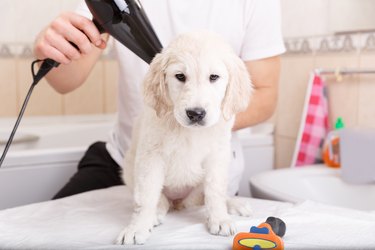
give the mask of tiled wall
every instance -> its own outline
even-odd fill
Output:
[[[375,17],[373,11],[375,8],[375,1],[371,0],[301,0],[281,0],[282,18],[282,24],[284,37],[291,37],[312,36],[328,34],[332,34],[337,32],[374,29]]]
[[[345,30],[345,27],[338,27],[335,23],[345,24],[345,20],[351,24],[360,25],[361,17],[368,12],[354,10],[365,3],[373,4],[372,0],[357,1],[351,0],[334,0],[341,5],[349,5],[349,10],[353,10],[350,15],[341,15],[344,19],[337,19],[337,13],[343,13],[332,7],[333,0],[282,0],[281,4],[283,15],[283,32],[285,37],[307,36],[309,39],[291,40],[287,41],[288,53],[282,57],[283,68],[281,78],[279,103],[277,111],[271,120],[276,123],[275,139],[276,143],[276,167],[284,167],[289,166],[292,156],[302,111],[309,74],[312,69],[319,67],[336,67],[375,68],[375,54],[372,50],[352,49],[337,50],[333,52],[310,37],[339,30]],[[31,82],[30,64],[32,60],[31,51],[31,45],[37,33],[63,10],[73,10],[80,0],[0,0],[0,117],[17,115]],[[74,92],[66,95],[58,95],[43,79],[35,89],[25,115],[52,115],[106,113],[116,112],[116,95],[117,71],[116,62],[110,58],[104,56],[95,67],[86,84]],[[329,77],[327,81],[329,85],[331,114],[333,120],[337,116],[342,116],[348,126],[375,126],[375,75],[352,75],[344,78],[343,82],[337,82],[334,77]],[[8,53],[3,45],[16,46],[16,57],[13,50]],[[346,42],[333,40],[327,43]],[[370,17],[374,17],[370,10]],[[358,43],[353,46],[358,48]]]
[[[62,11],[69,10],[74,10],[80,0],[55,0],[51,1],[45,0],[0,0],[0,43],[29,43],[34,40],[35,35],[52,20]]]
[[[20,0],[0,0],[0,104],[0,117],[17,115],[32,81],[30,66],[33,59],[32,52],[32,44],[37,34],[52,20],[62,11],[70,10],[74,10],[80,0],[55,0],[51,1],[41,0],[34,0],[30,1]],[[25,115],[61,115],[76,114],[111,113],[116,112],[116,103],[117,65],[115,61],[106,55],[98,62],[87,81],[84,85],[74,92],[64,95],[57,94],[43,79],[35,88],[26,111]]]
[[[282,56],[282,70],[279,93],[280,92],[276,117],[276,131],[275,135],[276,151],[276,167],[279,168],[290,166],[301,119],[307,85],[310,72],[316,68],[321,68],[338,69],[342,68],[361,69],[370,69],[375,70],[375,34],[352,35],[350,38],[351,43],[343,41],[348,38],[343,37],[339,38],[335,37],[321,37],[319,42],[313,39],[303,39],[299,41],[294,40],[286,41],[289,46],[289,52]],[[325,77],[328,88],[328,92],[330,115],[331,123],[339,116],[343,117],[345,123],[347,127],[366,127],[375,128],[375,74],[361,75],[352,75],[344,76],[340,82],[334,75]],[[322,46],[321,42],[325,39],[329,42],[327,47]],[[294,51],[290,48],[294,46]]]
[[[85,84],[75,91],[69,94],[61,95],[54,91],[44,79],[35,87],[27,108],[24,116],[33,115],[61,115],[84,114],[89,114],[112,113],[116,111],[117,99],[116,89],[117,79],[117,64],[113,59],[104,58],[97,63],[90,75]],[[1,102],[0,109],[0,117],[17,115],[32,81],[30,69],[31,58],[12,58],[0,58],[0,98]]]

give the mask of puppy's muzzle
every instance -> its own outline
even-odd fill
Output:
[[[197,123],[202,121],[206,115],[206,111],[204,109],[200,108],[195,108],[191,109],[187,109],[186,111],[186,114],[189,119],[192,123]]]

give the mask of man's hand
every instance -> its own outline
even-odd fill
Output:
[[[69,64],[73,60],[80,60],[81,54],[85,55],[89,54],[93,50],[92,45],[94,45],[99,48],[104,49],[107,43],[100,37],[100,33],[92,21],[84,17],[72,12],[65,12],[60,15],[47,26],[37,37],[34,47],[34,55],[40,59],[50,58],[58,62],[65,64]]]
[[[38,35],[34,45],[34,54],[36,58],[41,59],[49,58],[63,64],[54,69],[45,77],[51,86],[60,93],[67,93],[77,88],[83,84],[102,52],[106,45],[106,41],[109,37],[108,34],[101,35],[97,28],[92,21],[82,16],[72,12],[65,12],[59,16],[53,21]]]

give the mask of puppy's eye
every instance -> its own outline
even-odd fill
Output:
[[[211,74],[209,78],[210,80],[210,82],[215,82],[218,78],[219,80],[219,76],[214,74]]]
[[[175,75],[175,76],[179,81],[184,82],[186,81],[186,76],[184,74],[180,73],[178,74]]]

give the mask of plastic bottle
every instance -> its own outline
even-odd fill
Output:
[[[345,127],[345,126],[341,117],[338,117],[335,124],[335,130],[332,131],[328,133],[323,149],[323,155],[322,157],[324,162],[327,166],[335,168],[339,168],[340,166],[340,157],[339,153],[340,139],[338,133],[339,130]]]

